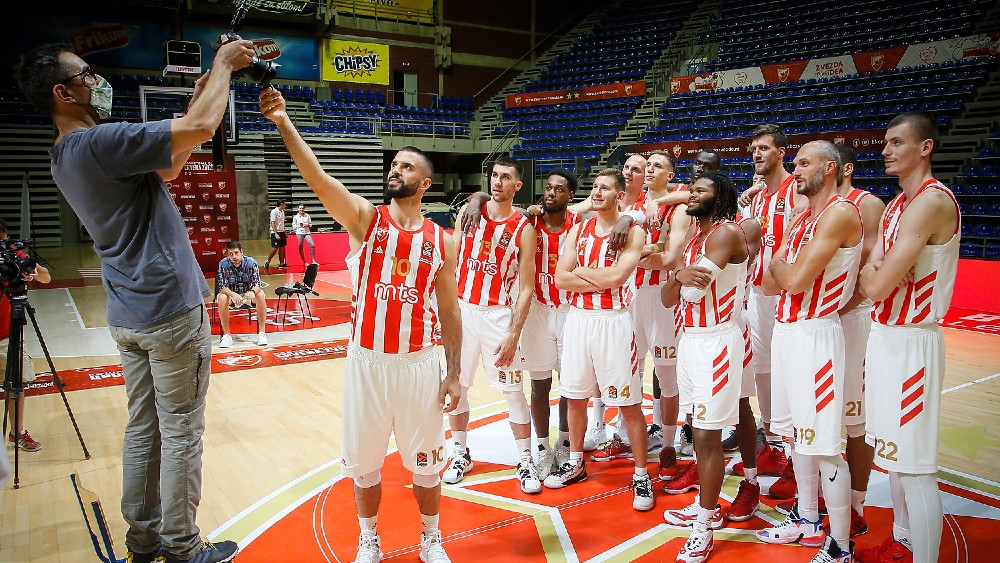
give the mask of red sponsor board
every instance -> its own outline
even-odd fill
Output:
[[[506,95],[506,107],[511,108],[547,105],[637,96],[644,96],[646,91],[646,85],[644,81],[634,82],[609,84],[569,90],[563,90],[514,94]]]
[[[345,357],[347,348],[347,339],[279,346],[257,349],[240,350],[219,354],[213,354],[211,372],[215,374],[237,371],[244,369],[269,367]],[[124,384],[120,364],[107,366],[62,370],[58,372],[60,382],[64,385],[63,391],[67,392],[107,387]],[[38,375],[35,381],[25,384],[24,393],[29,396],[50,394],[58,392],[50,373],[46,372]]]
[[[990,334],[1000,335],[1000,313],[975,311],[951,308],[939,324],[944,327]]]
[[[68,38],[74,47],[74,52],[81,57],[94,53],[113,49],[124,46],[130,42],[126,29],[122,26],[117,24],[108,24],[87,27],[73,30],[68,33]]]
[[[262,60],[268,60],[277,59],[281,54],[280,49],[274,39],[268,38],[258,39],[253,40],[255,52],[258,58]]]
[[[663,151],[671,153],[677,159],[687,158],[694,155],[699,149],[713,149],[722,156],[740,156],[749,155],[750,138],[731,138],[729,139],[709,139],[697,141],[677,141],[632,145],[626,148],[625,155],[639,154],[646,156],[655,151]],[[829,132],[810,134],[797,134],[788,136],[789,144],[787,154],[792,155],[805,143],[816,140],[826,140],[854,148],[858,152],[880,151],[884,143],[884,130],[861,130],[857,131]]]
[[[223,170],[216,169],[210,153],[196,153],[191,155],[179,176],[167,184],[173,199],[184,221],[195,256],[203,271],[214,272],[225,253],[225,244],[232,240],[238,240],[239,236],[234,157],[227,154]]]
[[[896,68],[906,51],[908,47],[903,46],[874,52],[860,53],[852,55],[857,73],[863,74],[869,72],[888,71]]]

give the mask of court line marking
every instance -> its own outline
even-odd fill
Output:
[[[79,326],[80,326],[81,330],[86,330],[88,329],[83,322],[81,314],[75,303],[75,301],[71,293],[68,288],[63,288],[63,291],[65,291],[68,301],[66,304],[66,306],[70,307],[72,313],[75,317]]]
[[[994,373],[994,374],[987,376],[982,377],[978,379],[951,387],[942,391],[942,395],[968,387],[1000,377],[1000,373]]]

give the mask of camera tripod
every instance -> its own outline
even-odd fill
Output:
[[[20,399],[24,391],[23,374],[23,328],[27,323],[27,317],[30,317],[34,329],[42,348],[55,385],[61,396],[82,448],[85,457],[88,461],[91,457],[64,392],[64,385],[59,378],[35,317],[34,310],[28,301],[26,283],[20,282],[3,289],[3,296],[10,300],[11,310],[7,363],[3,387],[5,398],[3,433],[7,435],[7,424],[10,420],[15,439],[13,473],[13,489],[19,488],[19,449],[16,443],[20,436]],[[13,407],[12,418],[8,414],[11,403]]]

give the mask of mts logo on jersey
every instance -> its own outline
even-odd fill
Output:
[[[537,272],[536,279],[538,284],[544,286],[550,285],[554,285],[555,283],[553,274],[544,272]]]
[[[488,275],[493,276],[497,275],[499,271],[497,266],[495,263],[470,257],[467,259],[466,268],[471,272],[482,272]]]
[[[406,285],[402,282],[396,285],[379,282],[374,285],[374,297],[379,300],[394,301],[399,301],[413,305],[419,302],[420,294],[416,288]]]
[[[498,379],[499,383],[519,385],[522,381],[522,374],[521,370],[516,370],[508,372],[501,370],[498,374]]]

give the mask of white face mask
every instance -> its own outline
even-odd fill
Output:
[[[107,80],[102,77],[96,86],[90,87],[91,95],[90,105],[97,111],[100,119],[104,120],[110,117],[113,98],[113,88]]]

